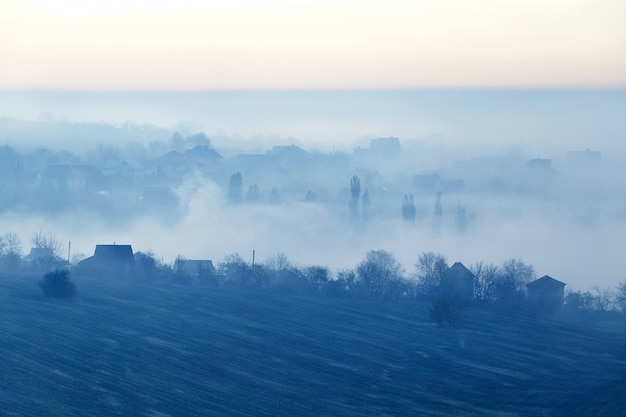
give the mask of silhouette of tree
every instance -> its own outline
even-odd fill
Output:
[[[533,266],[524,262],[520,259],[511,259],[504,262],[499,269],[494,285],[494,289],[497,303],[502,307],[506,309],[519,309],[524,301],[525,297],[526,284],[535,279],[535,272]]]
[[[362,197],[362,216],[363,220],[367,220],[369,213],[370,200],[369,193],[368,189],[366,189]]]
[[[228,200],[232,203],[237,204],[241,203],[242,199],[243,189],[243,181],[241,173],[238,172],[230,176],[230,181],[228,191]]]
[[[467,227],[466,210],[459,203],[456,214],[455,219],[456,227],[458,232],[462,233],[466,231]]]
[[[418,261],[415,266],[417,271],[417,281],[418,291],[421,296],[428,299],[434,299],[440,296],[440,287],[441,279],[448,267],[445,256],[432,252],[424,252],[418,256]]]
[[[356,270],[360,281],[364,285],[368,292],[369,297],[374,299],[395,298],[399,296],[398,292],[404,271],[402,266],[391,253],[383,250],[372,250],[366,253],[365,259],[358,265]]]
[[[402,217],[404,221],[409,222],[414,222],[416,215],[416,207],[414,202],[414,198],[413,194],[405,194],[402,201]]]
[[[22,254],[21,242],[18,235],[14,233],[9,232],[0,236],[0,264],[5,269],[17,269],[20,265]]]
[[[626,313],[626,278],[619,283],[618,284],[616,289],[615,300],[616,304],[622,311]]]
[[[260,190],[257,184],[252,184],[254,185],[249,186],[246,196],[246,198],[247,202],[251,203],[255,203],[259,201],[260,197]]]
[[[476,300],[480,303],[493,303],[496,299],[496,294],[495,289],[496,281],[500,272],[498,265],[485,263],[481,261],[469,267],[470,271],[474,274],[474,295]]]
[[[50,232],[44,233],[43,231],[39,231],[32,236],[31,240],[33,247],[41,249],[49,249],[54,256],[61,256],[62,246],[61,241],[56,238],[55,234]]]
[[[359,216],[359,203],[361,191],[361,185],[359,177],[355,175],[351,179],[351,185],[350,189],[351,193],[351,198],[349,202],[350,215],[353,220],[358,220]]]
[[[438,231],[441,229],[442,221],[442,209],[441,198],[442,194],[441,191],[437,191],[436,199],[433,212],[433,230]]]
[[[465,316],[463,307],[441,300],[434,303],[429,310],[429,314],[432,320],[441,326],[457,327],[461,327],[465,320]]]
[[[45,296],[57,298],[71,298],[75,296],[76,290],[74,283],[70,279],[70,272],[64,269],[62,270],[56,270],[45,274],[39,282],[40,287]]]

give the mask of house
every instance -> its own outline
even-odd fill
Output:
[[[171,151],[153,160],[152,163],[156,174],[163,177],[171,179],[180,179],[187,173],[198,168],[198,164],[196,161],[181,153],[176,151]]]
[[[527,284],[527,300],[530,305],[539,310],[555,310],[562,307],[564,303],[564,289],[566,284],[547,275],[544,276],[533,281]]]
[[[286,164],[300,164],[306,161],[309,157],[309,153],[304,150],[293,144],[288,146],[273,146],[271,150],[270,150],[265,153],[271,158],[279,162]]]
[[[199,169],[203,172],[209,174],[219,173],[221,170],[221,164],[222,156],[214,149],[206,145],[197,145],[191,149],[185,150],[182,154],[196,163],[197,163]]]
[[[67,262],[55,255],[51,248],[31,248],[30,253],[21,259],[24,265],[34,269],[50,269],[66,267],[67,266]]]
[[[131,245],[103,244],[97,244],[93,256],[85,259],[78,263],[77,270],[81,273],[96,273],[127,274],[134,268],[134,257]]]
[[[200,278],[212,275],[215,273],[215,269],[211,260],[199,260],[181,259],[177,260],[176,267],[178,271],[188,275],[193,278]]]
[[[379,138],[371,140],[369,150],[370,148],[370,152],[376,155],[390,156],[399,154],[401,150],[399,139],[395,137],[389,137],[385,138]]]
[[[443,273],[441,279],[440,286],[442,297],[450,301],[462,304],[468,304],[474,299],[474,274],[460,262],[456,262]]]
[[[99,169],[92,165],[82,164],[77,165],[67,164],[54,164],[47,166],[41,177],[42,184],[47,188],[60,191],[82,192],[96,189],[100,184],[102,179],[102,175]]]
[[[412,184],[414,189],[418,191],[427,192],[435,192],[442,191],[442,186],[441,181],[439,175],[435,174],[419,174],[414,176]]]

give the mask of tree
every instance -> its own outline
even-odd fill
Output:
[[[260,197],[260,190],[257,184],[254,184],[250,186],[249,185],[248,190],[246,195],[246,199],[248,203],[255,203],[259,201]]]
[[[243,181],[241,173],[239,172],[231,175],[229,184],[228,193],[228,200],[232,203],[237,204],[241,203],[242,199],[243,191]]]
[[[506,309],[516,309],[520,308],[525,298],[526,284],[535,279],[535,272],[533,266],[524,262],[520,259],[511,259],[504,262],[499,269],[494,285],[495,296],[498,304]]]
[[[368,189],[366,189],[362,197],[362,217],[365,222],[368,219],[369,215],[370,200],[369,193]]]
[[[470,266],[470,270],[474,275],[474,295],[476,300],[480,303],[490,303],[494,302],[496,298],[495,287],[499,273],[499,269],[498,265],[485,263],[481,261],[476,264]]]
[[[448,267],[445,256],[432,252],[424,252],[418,256],[418,261],[415,266],[417,271],[417,276],[418,292],[423,298],[432,299],[439,297],[441,279]]]
[[[436,199],[433,212],[433,230],[438,231],[441,229],[442,221],[442,209],[441,198],[442,194],[441,191],[437,191]]]
[[[455,305],[446,301],[441,300],[434,303],[429,310],[429,314],[431,319],[441,326],[460,327],[463,325],[465,318],[464,310],[462,306]]]
[[[360,281],[363,283],[367,290],[370,298],[376,299],[397,298],[399,295],[398,291],[404,270],[402,266],[391,253],[383,250],[372,250],[366,253],[365,259],[358,265],[356,270]]]
[[[409,222],[414,222],[416,215],[416,207],[414,202],[414,198],[413,194],[405,194],[402,201],[402,217],[404,221]]]
[[[467,228],[466,211],[459,203],[456,214],[455,219],[456,227],[458,232],[462,233],[466,231]]]
[[[622,312],[626,313],[626,279],[625,279],[618,283],[615,294],[615,302],[617,306]]]
[[[57,257],[61,257],[63,245],[59,239],[57,239],[55,234],[51,232],[44,232],[40,230],[40,231],[34,234],[31,239],[31,242],[34,248],[42,249],[46,249],[50,250],[53,256]]]
[[[361,190],[361,185],[360,180],[358,176],[354,175],[351,179],[350,183],[350,187],[351,197],[349,203],[350,215],[353,220],[358,220],[359,214],[359,202]]]
[[[304,276],[307,280],[315,292],[321,292],[329,280],[329,271],[327,267],[323,266],[308,266],[302,271]]]
[[[48,297],[61,298],[71,298],[75,296],[76,292],[76,288],[74,284],[70,279],[70,271],[63,269],[46,273],[38,283],[44,295]]]
[[[5,269],[17,269],[20,265],[22,254],[21,242],[19,236],[16,234],[10,232],[0,236],[0,265]]]
[[[247,263],[244,260],[239,254],[236,253],[228,255],[219,264],[219,270],[226,278],[227,283],[233,286],[240,287],[247,287],[251,286],[253,282],[252,278],[252,267]]]

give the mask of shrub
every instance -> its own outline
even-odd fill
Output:
[[[455,305],[446,301],[441,300],[441,301],[434,302],[429,311],[431,319],[441,326],[457,327],[461,327],[465,321],[465,316],[463,307]]]
[[[70,279],[70,272],[64,269],[62,270],[57,270],[46,273],[39,282],[39,285],[44,295],[48,297],[61,298],[71,298],[75,296],[76,290],[74,283]]]

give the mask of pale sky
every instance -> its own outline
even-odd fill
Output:
[[[161,0],[0,0],[0,89],[41,88],[88,90],[142,90],[374,88],[443,88],[468,87],[512,88],[626,88],[626,0],[409,0],[372,1],[368,0],[231,0],[225,1]]]

